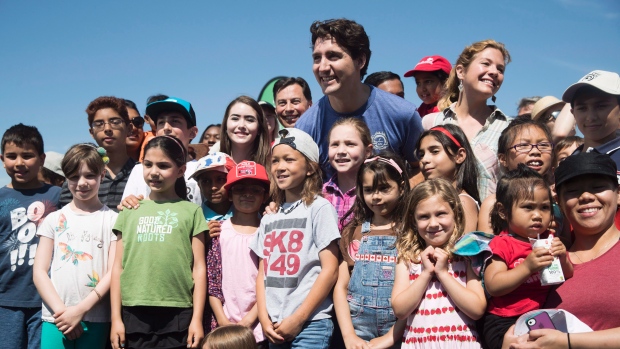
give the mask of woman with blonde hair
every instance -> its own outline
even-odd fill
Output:
[[[487,101],[490,97],[495,102],[495,95],[503,83],[505,67],[511,60],[509,52],[502,43],[490,39],[477,42],[465,48],[458,58],[445,84],[443,94],[437,105],[443,111],[427,115],[423,120],[424,129],[427,130],[435,126],[445,124],[454,124],[461,127],[468,139],[477,159],[480,174],[478,186],[481,201],[490,194],[494,193],[498,176],[497,142],[501,131],[506,128],[511,119],[493,105],[487,105]]]

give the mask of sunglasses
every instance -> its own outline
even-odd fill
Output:
[[[549,114],[543,121],[544,122],[549,122],[555,120],[560,113],[560,111],[558,110]]]
[[[137,128],[143,128],[145,121],[145,119],[144,118],[140,116],[133,117],[130,121],[133,126]]]

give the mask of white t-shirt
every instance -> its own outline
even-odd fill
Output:
[[[49,274],[56,291],[66,306],[75,306],[87,296],[112,266],[113,261],[108,261],[110,244],[118,239],[112,231],[118,214],[105,205],[98,211],[86,214],[74,212],[70,204],[65,206],[60,210],[49,214],[37,231],[37,236],[46,237],[54,240],[54,251]],[[110,322],[110,310],[109,297],[105,296],[102,300],[95,304],[91,310],[84,316],[83,320],[93,322]],[[42,313],[42,321],[55,322],[51,310],[43,302]]]
[[[146,199],[150,193],[150,189],[144,180],[142,163],[137,163],[131,172],[124,190],[122,198],[123,199],[130,195],[138,196],[141,195]],[[189,178],[195,171],[198,166],[199,162],[194,160],[186,163],[186,169],[184,175],[188,191],[188,200],[198,205],[202,205],[202,199],[200,189],[195,180]]]
[[[258,257],[263,259],[265,278],[266,304],[268,313],[272,322],[279,322],[288,317],[298,308],[307,297],[321,270],[319,255],[321,251],[340,238],[340,234],[337,223],[337,215],[335,209],[331,203],[322,197],[316,197],[313,203],[308,207],[299,200],[292,205],[283,205],[276,214],[263,216],[256,238],[250,242],[250,248]],[[317,307],[307,320],[311,321],[330,318],[333,304],[331,293]]]

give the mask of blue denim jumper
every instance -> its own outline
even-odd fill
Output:
[[[362,236],[358,253],[355,257],[354,267],[348,287],[347,299],[349,304],[352,322],[357,336],[367,341],[386,334],[394,324],[396,320],[391,304],[391,293],[393,287],[397,253],[395,245],[396,236],[369,236],[370,228],[370,222],[363,222],[361,232]]]

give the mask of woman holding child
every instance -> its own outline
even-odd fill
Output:
[[[620,286],[620,277],[617,272],[620,268],[620,232],[614,224],[614,216],[616,212],[619,198],[616,164],[609,156],[592,152],[570,156],[560,163],[555,173],[555,181],[561,207],[573,228],[574,242],[568,250],[569,261],[574,265],[574,275],[550,293],[545,308],[554,308],[566,310],[574,315],[595,331],[593,332],[568,334],[555,330],[546,329],[530,331],[528,338],[516,338],[510,329],[504,340],[504,348],[620,348],[620,307],[617,306],[620,301],[620,295],[617,291]]]

